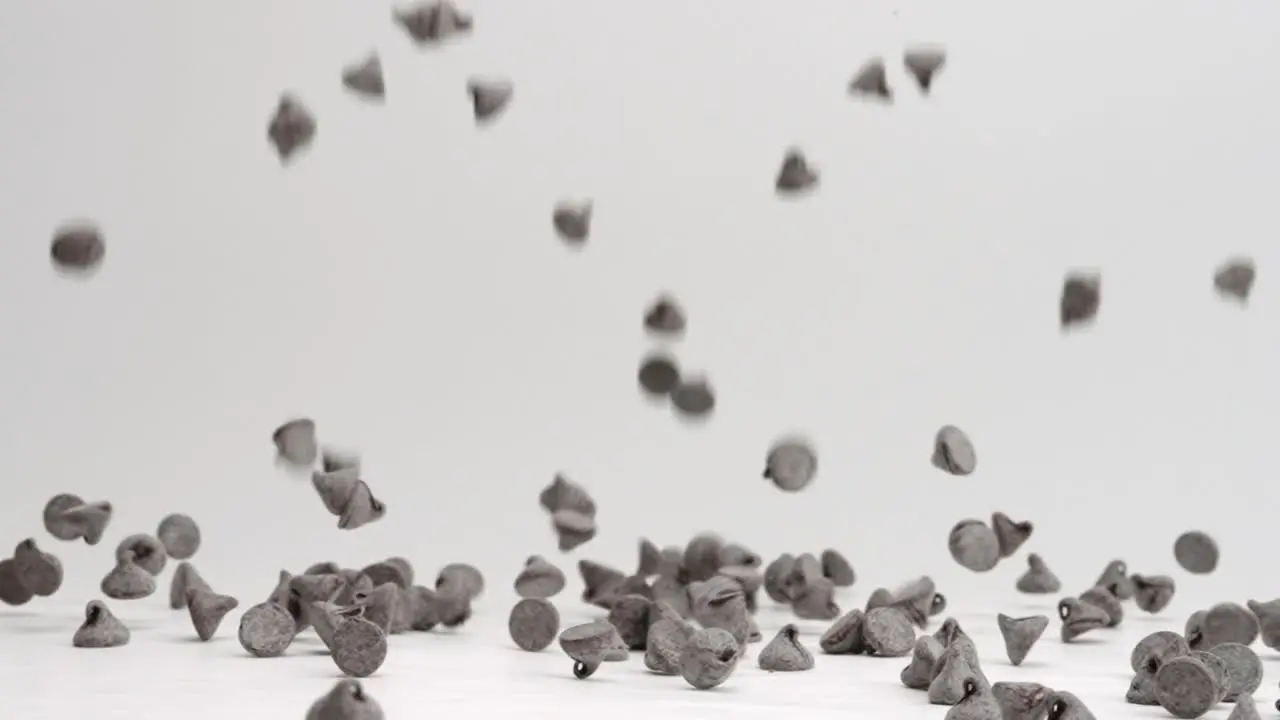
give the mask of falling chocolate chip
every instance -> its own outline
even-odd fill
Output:
[[[197,590],[208,592],[212,590],[208,583],[203,579],[192,564],[184,561],[177,566],[171,578],[169,601],[170,608],[174,610],[186,609],[189,605],[188,596],[190,591]]]
[[[517,594],[523,598],[551,598],[563,590],[566,583],[565,575],[561,570],[540,556],[532,556],[527,559],[524,567],[516,578],[514,585]]]
[[[856,575],[852,566],[842,554],[832,548],[822,551],[820,558],[824,576],[831,580],[836,587],[850,587],[856,582]]]
[[[1050,621],[1047,616],[1039,615],[1018,618],[1014,618],[1003,614],[997,614],[997,621],[998,627],[1004,640],[1007,655],[1012,665],[1019,666],[1047,628]]]
[[[163,544],[156,538],[150,535],[139,533],[127,537],[117,546],[116,555],[117,561],[122,560],[126,553],[130,555],[134,563],[154,576],[161,573],[167,561],[167,552]]]
[[[1186,571],[1196,574],[1210,574],[1216,569],[1219,559],[1219,551],[1216,542],[1206,533],[1199,531],[1189,531],[1179,536],[1174,545],[1174,556],[1179,565]]]
[[[29,602],[35,595],[23,585],[18,576],[13,559],[0,560],[0,601],[11,606],[20,606]]]
[[[817,456],[809,441],[797,438],[788,438],[775,442],[766,455],[765,466],[762,477],[770,481],[781,490],[788,492],[798,492],[804,489],[813,481],[817,471]]]
[[[991,526],[995,533],[999,542],[1001,558],[1007,558],[1014,554],[1031,536],[1034,528],[1031,522],[1016,522],[1003,512],[995,512],[992,516]]]
[[[949,535],[948,546],[951,555],[958,564],[974,572],[987,572],[994,568],[1000,560],[1000,547],[997,535],[990,527],[981,521],[972,519],[962,521],[956,524]]]
[[[1123,620],[1124,613],[1121,601],[1107,588],[1098,586],[1090,589],[1079,595],[1079,599],[1103,610],[1108,616],[1107,627],[1117,627]]]
[[[187,594],[187,608],[193,626],[199,639],[206,642],[212,639],[227,614],[239,606],[239,601],[233,597],[198,588],[191,588]]]
[[[1256,276],[1256,268],[1252,260],[1247,258],[1234,258],[1221,265],[1214,274],[1213,281],[1215,288],[1223,297],[1236,300],[1242,303],[1247,301],[1251,292]]]
[[[1061,623],[1061,639],[1065,644],[1090,631],[1107,626],[1110,621],[1110,617],[1106,611],[1091,604],[1075,598],[1065,598],[1059,602],[1058,612]]]
[[[668,295],[661,295],[653,302],[645,312],[643,318],[643,325],[648,332],[655,335],[672,337],[681,335],[685,332],[687,325],[687,319],[684,310],[674,298]]]
[[[1060,327],[1064,330],[1080,325],[1092,322],[1096,317],[1100,306],[1100,290],[1101,278],[1099,274],[1090,274],[1074,273],[1068,275],[1064,281],[1060,303]]]
[[[61,270],[67,272],[84,273],[97,269],[105,256],[105,243],[101,233],[95,225],[83,222],[62,226],[56,230],[51,243],[50,252],[53,263]]]
[[[1176,588],[1175,581],[1170,576],[1156,575],[1147,576],[1134,574],[1130,578],[1135,589],[1134,596],[1135,604],[1144,611],[1152,614],[1159,613],[1168,606],[1174,596]]]
[[[77,495],[63,493],[55,496],[49,500],[43,511],[43,523],[46,530],[57,539],[68,541],[83,539],[87,545],[97,545],[112,517],[113,509],[109,502],[87,503]]]
[[[922,93],[926,95],[930,93],[933,81],[945,64],[946,58],[945,51],[939,48],[917,48],[908,50],[904,54],[904,65],[906,70],[917,83]]]
[[[272,441],[276,449],[277,456],[282,462],[295,467],[310,469],[314,465],[319,452],[316,435],[316,426],[313,420],[305,418],[289,420],[278,427],[272,434]]]
[[[290,93],[283,93],[280,98],[275,111],[269,123],[268,137],[283,164],[290,162],[298,152],[308,147],[313,141],[317,131],[316,119],[301,101]]]
[[[156,585],[153,575],[135,563],[133,553],[127,550],[117,554],[117,564],[103,579],[100,584],[100,589],[108,598],[122,600],[142,599],[156,592]]]
[[[670,396],[672,405],[678,416],[691,420],[703,420],[712,414],[716,405],[716,395],[706,378],[698,376],[682,378],[680,383],[673,389]]]
[[[338,528],[348,530],[353,530],[380,519],[385,516],[386,508],[384,504],[373,496],[369,487],[360,477],[359,469],[353,468],[344,468],[330,473],[318,472],[313,473],[312,480],[314,488],[331,514],[338,516]]]
[[[869,61],[862,66],[851,81],[849,87],[849,92],[853,95],[858,97],[871,98],[890,103],[894,97],[888,83],[885,65],[882,59],[876,58]]]
[[[199,548],[201,541],[201,535],[199,527],[191,517],[181,514],[171,514],[162,519],[158,527],[156,537],[164,548],[167,556],[179,560],[186,560],[192,557]]]
[[[817,187],[820,177],[818,171],[812,167],[803,152],[795,148],[787,150],[775,181],[776,192],[781,195],[795,195],[807,192]]]
[[[552,218],[553,227],[561,239],[571,247],[580,247],[585,244],[590,235],[593,206],[592,202],[587,201],[570,202],[566,201],[557,204],[553,211]]]
[[[596,504],[584,487],[572,481],[562,474],[556,474],[552,482],[539,493],[539,503],[546,512],[553,514],[561,510],[571,510],[591,517],[595,517],[597,510]]]
[[[514,87],[510,81],[503,79],[488,79],[472,78],[467,85],[467,90],[472,100],[473,114],[478,124],[486,124],[496,119],[509,103],[513,95]]]
[[[385,98],[385,81],[381,62],[379,57],[375,52],[362,60],[343,69],[341,77],[343,86],[354,93],[368,99],[381,100]]]
[[[422,45],[434,44],[471,32],[473,25],[472,17],[459,11],[456,6],[446,0],[436,0],[421,3],[409,8],[395,10],[393,16],[396,21],[415,43]]]
[[[976,454],[972,443],[964,432],[955,426],[947,425],[938,430],[935,436],[933,454],[930,460],[934,466],[950,474],[958,476],[966,476],[974,472],[976,465]]]
[[[650,397],[667,399],[680,382],[680,370],[675,359],[663,353],[654,353],[644,358],[636,376],[640,387]]]

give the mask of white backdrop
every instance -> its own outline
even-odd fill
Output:
[[[205,530],[196,564],[215,587],[255,602],[273,588],[276,571],[330,559],[353,565],[405,554],[425,577],[447,561],[471,561],[505,589],[525,556],[536,551],[564,566],[586,556],[631,568],[640,534],[667,545],[712,528],[765,554],[839,547],[859,570],[858,595],[928,572],[955,601],[976,602],[989,587],[1009,588],[1024,568],[1023,553],[982,577],[956,567],[945,550],[951,524],[998,510],[1038,523],[1027,549],[1041,553],[1074,592],[1117,556],[1141,572],[1175,572],[1184,591],[1237,600],[1278,592],[1253,569],[1273,560],[1265,538],[1279,494],[1273,469],[1279,300],[1270,272],[1280,261],[1274,199],[1280,171],[1274,84],[1276,12],[1257,2],[901,3],[470,1],[475,33],[440,50],[417,50],[393,23],[387,3],[294,1],[198,3],[122,2],[8,3],[0,9],[0,404],[5,544],[33,535],[67,566],[65,597],[89,599],[125,534],[151,531],[166,512],[189,512]],[[269,434],[282,420],[313,416],[325,441],[363,454],[367,481],[390,509],[381,523],[340,532],[306,482],[275,467]],[[715,419],[695,428],[640,399],[634,369],[651,344],[640,329],[645,305],[666,290],[686,305],[690,332],[674,349],[687,367],[707,370],[720,395]],[[600,505],[598,539],[563,558],[535,496],[558,470],[589,487]],[[43,502],[63,490],[116,503],[112,529],[98,548],[56,542],[40,529]],[[61,221],[85,217],[100,223],[109,246],[101,271],[84,281],[52,271],[47,243]],[[806,493],[785,496],[759,477],[769,442],[793,431],[812,436],[820,452],[820,476]],[[281,91],[296,91],[320,121],[315,145],[283,169],[265,139],[268,118]],[[1103,305],[1096,327],[1064,337],[1055,317],[1063,273],[1086,267],[1103,272]],[[1224,551],[1218,574],[1195,582],[1175,570],[1172,541],[1190,527],[1214,533]],[[928,464],[934,431],[948,422],[966,429],[978,449],[978,472],[954,479]],[[494,126],[475,128],[464,86],[471,74],[510,76],[516,97]],[[823,175],[819,191],[799,202],[776,199],[773,178],[787,146],[800,146]],[[1219,300],[1210,283],[1216,264],[1237,253],[1255,257],[1261,273],[1248,308]],[[951,59],[926,100],[902,76],[901,50],[915,42],[944,43]],[[594,199],[593,239],[578,253],[554,238],[549,213],[558,199]],[[342,66],[379,51],[389,86],[385,107],[361,102],[339,86]],[[860,64],[885,56],[898,97],[891,108],[850,99],[845,86]]]

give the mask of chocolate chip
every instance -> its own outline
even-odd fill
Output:
[[[926,95],[930,93],[934,79],[944,66],[946,59],[945,51],[940,48],[932,47],[920,47],[907,50],[904,54],[904,66],[908,73],[916,82],[922,93]]]
[[[83,273],[95,270],[99,267],[105,255],[105,243],[101,233],[97,227],[86,221],[67,225],[57,229],[52,240],[50,250],[51,259],[60,270],[67,272]]]
[[[560,616],[554,605],[545,599],[537,598],[525,598],[516,603],[509,616],[508,628],[510,636],[517,646],[526,651],[538,652],[548,647],[555,641],[560,625]]]
[[[290,93],[284,93],[280,97],[275,111],[268,125],[268,137],[283,164],[287,164],[301,151],[310,146],[314,139],[317,131],[316,119],[300,100]]]
[[[857,72],[849,85],[849,90],[852,95],[865,98],[871,98],[885,102],[891,102],[893,98],[893,93],[887,82],[887,75],[885,65],[882,59],[875,58],[865,63]]]
[[[493,79],[473,78],[467,82],[467,90],[472,100],[473,114],[477,123],[484,124],[494,121],[508,105],[513,97],[514,87],[510,81],[505,79]]]
[[[201,540],[201,533],[199,527],[191,517],[181,514],[171,514],[162,519],[158,527],[156,537],[164,548],[167,556],[179,560],[186,560],[194,556],[200,546]]]
[[[101,648],[118,647],[128,644],[131,636],[130,631],[119,619],[115,617],[104,603],[95,600],[88,603],[85,610],[85,619],[74,635],[72,641],[73,646],[80,648]]]

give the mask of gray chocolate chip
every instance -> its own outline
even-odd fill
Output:
[[[1049,568],[1038,554],[1032,553],[1027,556],[1028,569],[1016,582],[1016,589],[1021,592],[1029,594],[1055,594],[1061,590],[1061,582]]]
[[[691,539],[685,548],[682,563],[692,581],[703,581],[708,580],[717,575],[721,566],[721,552],[725,542],[715,533],[700,533]]]
[[[621,640],[612,624],[605,621],[596,621],[567,628],[559,635],[559,643],[562,650],[574,661],[573,672],[578,679],[586,679],[593,675],[602,663],[606,662],[615,645],[621,644]]]
[[[540,504],[546,512],[553,513],[563,510],[572,510],[591,517],[595,517],[597,509],[594,501],[584,488],[561,474],[557,474],[549,485],[540,492],[539,499]]]
[[[516,603],[510,613],[508,627],[510,636],[519,648],[532,652],[538,652],[548,647],[554,642],[559,631],[560,617],[556,607],[549,601],[539,598],[525,598]]]
[[[149,596],[155,592],[156,584],[153,575],[140,567],[135,563],[131,552],[126,550],[118,560],[116,565],[103,579],[100,584],[100,589],[108,598],[122,600],[141,599]]]
[[[1064,643],[1069,642],[1090,631],[1107,626],[1110,621],[1110,616],[1105,610],[1089,603],[1075,598],[1065,598],[1058,603],[1058,612],[1061,623],[1061,638]]]
[[[644,358],[637,373],[637,377],[640,388],[651,397],[667,399],[679,384],[680,380],[680,372],[677,361],[665,353],[657,352]]]
[[[1064,281],[1060,302],[1060,328],[1066,330],[1078,325],[1090,323],[1096,318],[1100,305],[1100,292],[1101,278],[1099,274],[1072,273],[1068,275]]]
[[[966,433],[957,427],[950,425],[946,425],[939,429],[935,436],[933,453],[930,461],[934,466],[952,475],[965,476],[972,474],[976,468],[976,451]]]
[[[1258,655],[1250,648],[1239,643],[1222,643],[1212,648],[1209,652],[1224,662],[1228,681],[1223,700],[1227,702],[1236,702],[1238,698],[1247,695],[1251,696],[1260,686],[1263,675],[1263,665]]]
[[[338,525],[340,529],[353,530],[380,519],[385,516],[386,506],[373,496],[369,487],[360,477],[359,468],[344,468],[333,472],[314,472],[312,478],[313,486],[328,511],[339,518]]]
[[[638,542],[638,558],[636,575],[647,578],[658,575],[664,561],[660,549],[651,541],[642,537]]]
[[[1156,675],[1144,669],[1136,672],[1125,695],[1125,701],[1130,704],[1149,706],[1160,705],[1156,692]]]
[[[1087,706],[1077,697],[1073,694],[1065,691],[1057,691],[1049,698],[1047,720],[1095,720],[1094,716]]]
[[[763,477],[771,482],[780,489],[787,492],[799,492],[811,484],[817,472],[817,456],[810,443],[806,440],[795,438],[788,438],[776,442],[767,453]]]
[[[523,598],[551,598],[563,590],[566,583],[566,577],[562,571],[540,556],[535,556],[528,557],[524,567],[515,579],[514,586],[516,593]]]
[[[653,609],[651,599],[638,595],[623,595],[615,601],[608,614],[608,620],[617,630],[625,645],[632,650],[644,650]]]
[[[364,607],[363,617],[381,628],[386,635],[390,633],[392,621],[397,616],[400,597],[397,586],[391,582],[375,587],[371,590],[357,593],[355,597],[356,603]]]
[[[963,684],[963,698],[948,710],[945,716],[945,720],[1003,720],[1003,710],[989,687],[975,677],[965,680]]]
[[[593,204],[589,201],[579,201],[577,202],[560,202],[553,211],[552,220],[554,229],[562,240],[571,247],[580,247],[589,239],[593,209]]]
[[[1144,611],[1153,614],[1159,613],[1168,606],[1174,596],[1176,589],[1175,581],[1171,577],[1162,575],[1144,575],[1134,574],[1130,578],[1134,588],[1134,600],[1138,607]]]
[[[1161,667],[1156,677],[1156,694],[1160,705],[1176,718],[1191,719],[1201,717],[1218,702],[1220,695],[1218,683],[1211,670],[1197,659],[1190,657],[1178,657],[1170,660]]]
[[[319,451],[316,435],[316,423],[308,417],[288,420],[273,431],[272,440],[279,460],[294,467],[309,469],[315,464]]]
[[[358,473],[361,466],[361,461],[359,457],[353,454],[342,453],[331,448],[324,448],[321,452],[321,470],[325,473],[331,473],[346,469],[350,469],[354,470]],[[310,468],[310,462],[306,465]]]
[[[350,91],[362,97],[370,99],[380,100],[385,97],[385,80],[382,65],[379,57],[375,52],[358,62],[344,68],[341,75],[342,84]]]
[[[1107,588],[1115,597],[1121,600],[1129,600],[1133,595],[1135,590],[1132,580],[1128,575],[1127,564],[1121,560],[1112,560],[1106,567],[1093,586]]]
[[[359,617],[363,615],[363,607],[358,605],[342,606],[332,602],[322,601],[314,601],[306,612],[307,616],[316,633],[331,654],[334,648],[333,636],[338,626],[351,617]]]
[[[795,557],[788,553],[783,553],[765,567],[763,574],[763,588],[767,596],[776,603],[786,604],[790,602],[789,588],[785,581],[790,574],[796,561]]]
[[[11,606],[20,606],[25,604],[33,598],[34,594],[22,584],[17,573],[13,559],[0,560],[0,601]]]
[[[1194,613],[1188,621],[1185,635],[1191,650],[1209,650],[1223,643],[1238,643],[1246,646],[1250,645],[1257,639],[1259,631],[1257,618],[1247,609],[1235,603],[1226,602],[1215,605],[1208,610]]]
[[[34,539],[28,538],[16,546],[13,557],[14,568],[19,582],[33,594],[40,597],[50,597],[59,590],[63,581],[63,568],[59,559],[52,554],[39,549]]]
[[[970,519],[957,523],[950,532],[948,540],[948,548],[953,559],[964,568],[977,572],[986,572],[994,568],[1000,560],[1000,544],[995,532],[982,521]]]
[[[1157,631],[1149,634],[1136,644],[1131,653],[1131,668],[1136,672],[1145,672],[1154,676],[1162,665],[1172,658],[1185,656],[1190,653],[1190,648],[1183,636],[1171,631]]]
[[[792,608],[798,618],[810,620],[833,620],[840,615],[841,609],[834,599],[835,587],[833,583],[824,577],[818,576],[792,591]]]
[[[786,196],[796,195],[807,192],[816,188],[819,182],[819,174],[810,164],[803,152],[796,148],[792,148],[787,150],[775,181],[775,188],[778,194]]]
[[[239,603],[234,597],[218,594],[211,591],[192,587],[187,594],[187,606],[190,618],[200,640],[209,641],[214,635],[227,614],[238,607]]]
[[[579,560],[578,567],[579,574],[584,584],[584,590],[582,596],[583,601],[598,606],[607,607],[611,600],[611,596],[616,595],[619,588],[626,579],[626,575],[618,570],[590,560]]]
[[[412,585],[412,578],[403,565],[386,561],[382,561],[365,567],[360,572],[370,579],[374,587],[389,583],[392,583],[405,590]]]
[[[133,563],[154,576],[161,573],[166,563],[167,553],[163,544],[155,537],[145,534],[136,534],[125,538],[116,548],[116,557],[118,562],[122,560],[126,554],[130,555]]]
[[[473,113],[477,123],[482,124],[494,121],[508,105],[513,96],[514,86],[509,80],[495,78],[491,79],[473,78],[467,82],[467,90],[472,100]]]
[[[707,418],[714,410],[716,403],[716,395],[708,380],[704,376],[684,377],[680,383],[673,389],[670,396],[673,408],[680,417],[691,420],[701,420]]]
[[[571,510],[561,510],[553,514],[551,518],[553,528],[556,532],[558,548],[563,552],[569,552],[593,539],[597,531],[595,520],[590,516]]]
[[[757,661],[760,668],[769,672],[789,672],[811,670],[814,666],[813,654],[799,641],[799,629],[793,624],[786,624],[778,633],[759,653]]]
[[[1116,627],[1123,621],[1123,606],[1118,598],[1105,587],[1094,587],[1081,594],[1079,599],[1103,610],[1107,613],[1108,617],[1107,627]]]
[[[279,99],[277,106],[268,126],[268,138],[275,149],[282,163],[287,164],[301,151],[309,146],[314,140],[317,130],[316,120],[300,99],[289,93],[283,93]]]
[[[1239,697],[1236,702],[1235,706],[1225,720],[1260,720],[1260,715],[1258,711],[1254,697],[1250,693]],[[1277,701],[1278,709],[1280,709],[1280,701]]]
[[[111,518],[113,509],[110,503],[106,502],[87,503],[76,495],[64,493],[54,496],[46,505],[43,511],[43,524],[47,531],[57,539],[70,541],[83,538],[88,545],[97,545]]]
[[[944,66],[946,59],[946,54],[941,48],[931,47],[920,47],[907,50],[904,54],[904,66],[909,75],[915,80],[922,93],[926,95],[930,93],[934,79]]]
[[[1259,623],[1261,639],[1265,646],[1272,649],[1280,649],[1280,599],[1265,602],[1254,600],[1247,601],[1248,608],[1255,616]]]
[[[856,97],[870,98],[886,102],[891,102],[893,98],[893,93],[887,82],[887,75],[885,65],[882,59],[874,58],[865,63],[857,72],[849,85],[849,92]]]
[[[718,628],[730,633],[739,646],[745,646],[750,635],[749,614],[746,607],[745,595],[740,584],[729,578],[719,575],[704,581],[694,581],[689,588],[689,594],[694,617],[703,628]]]
[[[201,535],[199,527],[191,517],[181,514],[171,514],[162,519],[158,527],[156,537],[163,546],[168,557],[178,560],[186,560],[194,556],[201,543]]]
[[[1218,701],[1223,700],[1229,689],[1228,669],[1226,663],[1221,657],[1202,650],[1192,650],[1189,656],[1199,661],[1207,667],[1214,677],[1218,692]]]
[[[819,647],[828,654],[862,654],[866,649],[864,630],[865,614],[861,609],[854,609],[834,621],[819,639]]]
[[[680,675],[679,659],[681,652],[696,630],[683,619],[674,607],[663,601],[658,601],[655,605],[654,618],[649,627],[644,656],[644,665],[652,672],[664,675]]]
[[[100,266],[105,254],[105,243],[101,233],[97,227],[87,222],[79,222],[61,227],[55,231],[50,248],[51,259],[58,269],[66,272],[83,273],[95,270]]]
[[[1242,302],[1247,301],[1256,278],[1256,268],[1254,262],[1247,258],[1234,258],[1227,261],[1216,270],[1213,279],[1214,288],[1224,297]]]
[[[129,642],[131,635],[127,627],[113,615],[104,603],[96,600],[88,602],[85,611],[85,619],[74,635],[72,641],[73,646],[80,648],[106,648],[123,646]]]
[[[469,34],[473,27],[473,20],[471,16],[463,13],[447,0],[430,0],[405,9],[394,10],[394,19],[417,45],[425,45],[439,43],[462,35]]]
[[[864,610],[866,612],[879,607],[885,607],[893,605],[895,600],[893,593],[886,588],[877,588],[868,596]]]
[[[643,325],[647,332],[660,336],[675,337],[683,334],[687,327],[687,317],[684,310],[676,299],[669,295],[663,294],[653,301],[643,315]]]
[[[823,551],[820,557],[824,575],[837,587],[851,587],[856,581],[856,574],[851,564],[841,553],[833,549],[828,549]]]
[[[211,591],[211,587],[200,575],[191,563],[184,561],[177,566],[171,580],[169,599],[169,607],[174,610],[181,610],[188,608],[188,593],[192,590]]]
[[[997,617],[998,626],[1004,640],[1007,655],[1012,665],[1016,666],[1020,665],[1047,628],[1050,621],[1047,616],[1039,615],[1015,618],[999,613]]]
[[[900,680],[904,686],[910,689],[927,691],[934,676],[934,671],[944,650],[943,646],[937,639],[930,635],[924,635],[917,638],[911,654],[911,662],[900,672]]]
[[[239,625],[238,638],[243,648],[251,654],[259,658],[276,657],[282,655],[292,642],[296,633],[294,619],[286,609],[273,602],[266,602],[249,608],[242,614]]]
[[[868,653],[882,657],[902,657],[911,653],[916,640],[913,625],[906,615],[894,607],[875,608],[866,614],[863,623],[863,633]]]
[[[1196,574],[1207,574],[1212,572],[1216,569],[1219,559],[1219,551],[1216,542],[1206,533],[1199,531],[1189,531],[1178,537],[1174,545],[1174,553],[1177,563],[1186,571]]]
[[[928,689],[928,698],[931,704],[954,705],[962,701],[967,694],[966,684],[971,681],[976,683],[979,691],[989,690],[989,683],[981,669],[976,648],[971,639],[960,631],[957,624],[957,631],[946,646],[935,670],[935,675]]]
[[[1052,690],[1038,683],[1030,682],[998,682],[992,685],[991,691],[1002,711],[1004,720],[1042,720],[1046,715],[1052,694]]]
[[[334,631],[332,638],[332,658],[339,669],[347,675],[361,678],[370,676],[379,669],[385,660],[388,648],[386,635],[380,627],[361,617],[353,617],[339,624]]]
[[[995,512],[992,516],[991,526],[997,537],[999,544],[1001,558],[1007,558],[1014,554],[1030,537],[1033,531],[1033,524],[1029,522],[1016,522],[1003,512]]]
[[[325,695],[314,702],[307,712],[306,720],[384,720],[384,713],[378,703],[366,693],[358,681],[351,679],[345,679],[340,681]]]
[[[724,683],[732,673],[742,655],[740,645],[729,632],[719,628],[709,628],[695,631],[681,653],[680,660],[681,676],[693,687],[702,690],[712,689]]]

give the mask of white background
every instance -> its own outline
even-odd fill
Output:
[[[1215,599],[1269,598],[1278,587],[1255,569],[1273,561],[1265,536],[1280,492],[1273,480],[1278,300],[1269,271],[1280,258],[1274,207],[1280,113],[1273,101],[1276,13],[1260,3],[1159,2],[1041,4],[918,2],[471,2],[473,36],[434,50],[416,49],[380,2],[11,2],[0,7],[0,467],[7,479],[0,523],[13,545],[30,535],[61,557],[68,575],[60,599],[77,606],[92,597],[118,541],[176,511],[194,515],[206,536],[195,563],[214,586],[255,603],[273,588],[276,572],[330,559],[356,567],[392,554],[410,557],[427,580],[446,561],[473,561],[503,593],[526,554],[545,553],[571,573],[579,555],[631,568],[640,534],[669,545],[711,528],[769,555],[839,547],[860,572],[853,605],[873,588],[929,572],[957,607],[985,607],[1004,595],[1025,566],[1022,555],[979,577],[951,563],[945,537],[954,522],[1000,510],[1038,524],[1030,544],[1076,592],[1117,556],[1141,572],[1173,572],[1172,540],[1189,527],[1212,532],[1224,550],[1219,572],[1207,580],[1178,575],[1188,611]],[[281,421],[313,416],[325,441],[363,454],[367,482],[390,509],[383,522],[342,533],[305,481],[273,464],[270,433]],[[709,373],[720,401],[712,422],[692,427],[638,396],[634,370],[651,344],[640,328],[645,305],[668,290],[688,309],[689,333],[675,348],[685,367]],[[590,488],[600,505],[598,539],[563,559],[535,495],[559,470]],[[116,504],[116,518],[100,547],[61,544],[42,532],[40,508],[62,491]],[[792,431],[810,435],[820,451],[820,476],[805,493],[785,496],[759,477],[769,442]],[[83,217],[100,223],[109,249],[92,278],[65,278],[50,267],[48,242],[59,223]],[[295,91],[319,118],[315,145],[283,169],[264,137],[277,97]],[[1063,336],[1056,322],[1061,280],[1072,269],[1100,269],[1104,302],[1096,327]],[[934,431],[948,422],[966,429],[978,449],[978,472],[953,479],[928,464]],[[493,127],[475,128],[464,84],[471,75],[510,77],[516,97]],[[593,239],[580,253],[566,249],[551,232],[552,205],[575,197],[595,200]],[[772,183],[786,148],[800,146],[823,176],[819,191],[799,201],[779,201]],[[1217,264],[1239,253],[1256,258],[1260,277],[1248,307],[1218,299],[1210,281]],[[901,50],[914,43],[943,43],[951,57],[926,100],[901,72]],[[339,72],[374,49],[381,54],[389,92],[383,107],[345,93]],[[890,108],[849,98],[847,81],[871,56],[886,57],[897,98]],[[492,600],[489,621],[501,625],[506,601]]]

